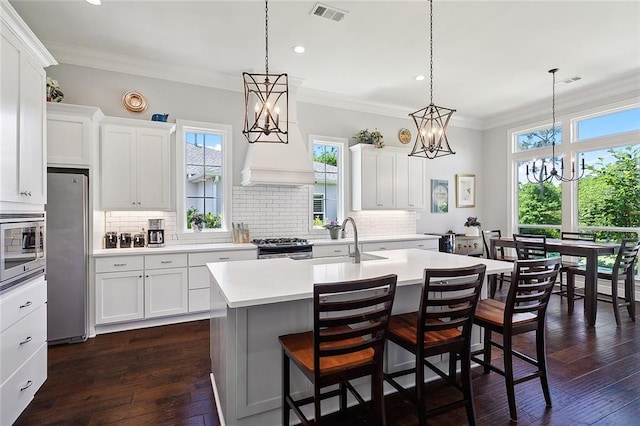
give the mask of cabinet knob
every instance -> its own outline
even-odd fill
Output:
[[[142,204],[140,203],[142,202],[137,202],[138,205]]]
[[[132,205],[135,205],[136,204],[135,200],[133,203],[132,201]]]

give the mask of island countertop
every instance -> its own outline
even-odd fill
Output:
[[[512,271],[513,263],[417,249],[402,249],[398,250],[368,252],[373,255],[385,257],[384,259],[363,261],[358,265],[340,258],[320,258],[304,260],[296,260],[284,258],[211,263],[207,264],[215,285],[212,291],[218,290],[229,308],[238,308],[313,298],[313,283],[342,281],[369,278],[393,273],[398,275],[398,286],[418,284],[422,281],[424,268],[453,268],[469,266],[481,263],[487,265],[487,275]]]

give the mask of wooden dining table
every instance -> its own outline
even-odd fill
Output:
[[[582,257],[586,258],[585,271],[585,314],[588,325],[593,326],[595,325],[597,309],[597,287],[598,265],[598,256],[616,254],[619,248],[617,244],[602,243],[582,240],[572,240],[552,239],[546,238],[546,245],[547,252],[556,252],[563,255]],[[515,248],[515,241],[510,237],[502,237],[490,239],[490,249],[493,254],[497,247]]]

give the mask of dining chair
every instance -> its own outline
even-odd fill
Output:
[[[602,279],[609,280],[611,285],[610,289],[611,295],[609,296],[598,293],[598,300],[604,301],[612,303],[617,326],[620,326],[620,320],[619,307],[626,306],[632,321],[635,321],[635,291],[633,279],[628,279],[629,276],[633,277],[634,264],[637,258],[640,247],[640,242],[634,239],[623,239],[619,248],[613,268],[598,268],[598,279]],[[572,314],[574,309],[575,287],[575,276],[580,275],[584,276],[586,272],[583,266],[568,268],[567,275],[567,288],[568,312]],[[619,283],[623,281],[624,295],[624,300],[622,303],[618,297]]]
[[[559,291],[554,291],[553,294],[560,295],[561,298],[567,296],[567,291],[564,284],[563,277],[563,272],[565,275],[570,267],[577,267],[581,265],[580,261],[568,256],[561,256],[561,266],[559,274]],[[561,240],[569,240],[588,241],[595,242],[596,237],[596,233],[574,232],[567,232],[563,231],[561,234]],[[574,294],[575,297],[582,297],[584,296]]]
[[[473,315],[478,302],[487,266],[479,264],[474,266],[448,269],[424,269],[419,311],[395,315],[390,319],[388,340],[416,356],[415,366],[404,370],[384,373],[384,379],[394,387],[408,400],[417,406],[419,425],[426,425],[426,418],[461,406],[465,407],[469,425],[476,423],[471,382],[470,351]],[[427,393],[425,389],[424,376],[425,366],[443,378],[447,383],[462,392],[462,399],[428,410],[426,408]],[[444,372],[427,359],[441,354],[449,354],[449,372]],[[410,390],[402,386],[396,379],[408,375],[414,375],[416,385]],[[456,379],[457,359],[460,359],[461,377],[460,384]]]
[[[514,257],[506,255],[504,247],[497,247],[492,251],[490,248],[490,240],[493,238],[501,238],[501,230],[482,230],[483,240],[486,256],[487,258],[496,260],[512,262],[518,259]],[[499,276],[493,275],[489,281],[489,293],[491,298],[494,298],[497,288],[497,284],[499,280],[499,287],[502,291],[504,281],[510,282],[510,276],[500,272]]]
[[[300,408],[305,405],[313,403],[314,425],[322,425],[321,410],[321,400],[338,396],[340,411],[347,410],[347,388],[361,404],[366,405],[364,400],[349,381],[366,375],[371,377],[372,424],[386,425],[383,388],[383,354],[391,311],[396,291],[397,275],[391,274],[375,278],[329,283],[316,283],[313,290],[314,324],[312,331],[285,335],[278,337],[282,348],[283,370],[282,425],[290,425],[290,409],[294,412],[305,426],[310,423]],[[292,397],[290,382],[290,360],[296,365],[313,385],[313,396],[296,400]],[[338,388],[323,392],[323,388],[338,384]]]
[[[546,240],[546,236],[533,234],[513,234],[517,259],[520,260],[543,259],[547,257]]]
[[[484,328],[483,349],[473,352],[471,359],[484,367],[485,374],[493,371],[505,377],[510,416],[513,421],[517,421],[515,394],[515,385],[533,379],[540,378],[546,405],[551,407],[551,398],[548,384],[545,339],[545,318],[549,299],[560,268],[560,257],[552,258],[516,261],[507,298],[504,303],[493,299],[484,299],[479,302],[475,314],[474,323]],[[535,342],[536,358],[514,348],[514,336],[535,331]],[[515,378],[514,373],[513,356],[523,360],[537,368],[534,372]],[[504,369],[500,369],[492,363],[491,351],[493,346],[503,350]],[[492,340],[492,333],[502,334],[502,342]]]

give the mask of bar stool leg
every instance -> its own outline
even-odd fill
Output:
[[[465,399],[465,408],[470,426],[474,426],[476,421],[473,400],[473,392],[471,376],[470,356],[470,352],[465,350],[461,355],[461,377],[464,397]]]
[[[345,411],[347,407],[347,388],[345,383],[341,383],[339,384],[340,394],[339,398],[340,402],[340,411]]]
[[[631,318],[635,323],[635,293],[634,278],[632,272],[628,272],[626,275],[625,284],[625,294],[628,305],[627,304],[627,309]]]
[[[550,407],[552,406],[547,372],[546,353],[546,343],[544,331],[544,326],[539,326],[536,332],[536,342],[537,358],[538,368],[541,373],[540,378],[546,405]]]
[[[416,393],[418,404],[418,414],[419,426],[426,426],[426,399],[424,389],[424,367],[423,358],[419,354],[416,358],[416,377],[415,381],[416,389]]]
[[[372,376],[371,389],[371,398],[373,406],[373,411],[378,418],[374,419],[374,423],[376,423],[382,426],[386,426],[386,414],[384,404],[383,377],[383,372],[382,365],[376,368],[376,373]]]
[[[321,407],[321,390],[319,386],[313,386],[315,387],[314,394],[314,425],[318,426],[322,424]]]
[[[568,314],[572,314],[574,310],[575,283],[575,275],[569,267],[566,273],[567,277],[566,292],[568,304]]]
[[[488,374],[490,371],[489,365],[491,364],[491,331],[487,326],[484,329],[484,343],[483,341],[484,347],[483,351],[484,353],[484,360],[486,364],[484,367],[484,374]]]
[[[282,385],[282,422],[283,426],[289,426],[290,422],[290,412],[288,403],[287,398],[290,392],[290,376],[289,359],[284,350],[282,352],[282,367],[283,371],[282,378],[283,378]]]
[[[612,302],[614,311],[614,314],[617,326],[620,326],[619,302],[618,297],[618,282],[612,280],[611,291]]]
[[[512,337],[510,334],[504,334],[503,337],[504,367],[506,387],[511,420],[517,421],[517,414],[515,398],[515,386],[513,370]]]

